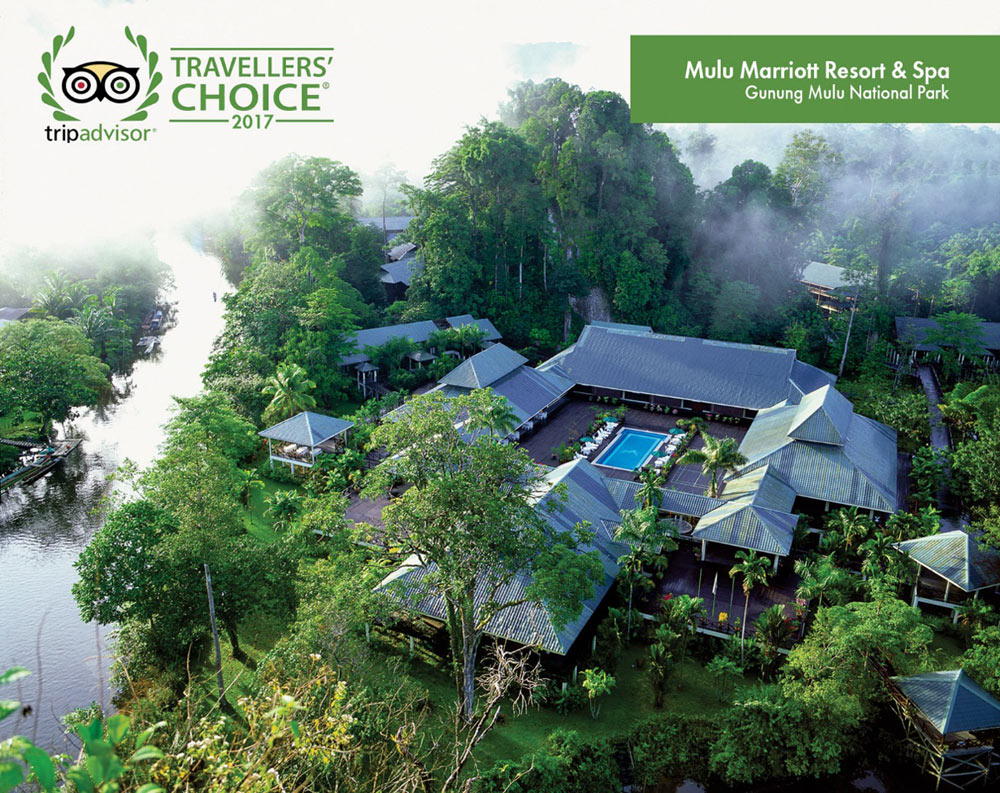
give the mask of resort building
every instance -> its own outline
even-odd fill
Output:
[[[344,436],[354,426],[353,422],[312,412],[306,411],[259,432],[260,436],[267,439],[269,456],[272,467],[275,461],[289,464],[294,474],[296,467],[311,468],[320,454],[333,453],[342,448]]]
[[[413,277],[423,270],[424,265],[415,244],[406,242],[391,245],[410,223],[412,216],[387,216],[358,218],[358,224],[371,226],[382,233],[386,251],[386,263],[381,266],[380,280],[384,287],[389,301],[393,302],[404,298]]]
[[[575,345],[537,367],[501,343],[469,358],[438,382],[436,390],[455,396],[488,387],[505,397],[521,423],[515,437],[539,465],[551,466],[556,445],[577,441],[576,460],[551,469],[549,482],[565,481],[570,490],[568,504],[550,518],[554,525],[568,526],[585,521],[601,533],[596,541],[603,555],[619,553],[611,542],[620,511],[635,509],[640,486],[636,471],[652,466],[665,472],[659,511],[676,522],[682,549],[672,554],[663,582],[664,593],[685,592],[701,597],[711,593],[714,614],[716,595],[732,603],[737,590],[729,575],[737,549],[750,550],[772,557],[775,576],[765,593],[755,594],[749,612],[751,620],[773,603],[794,603],[795,579],[789,565],[779,572],[780,559],[790,556],[800,513],[818,521],[831,509],[855,507],[878,519],[897,511],[897,449],[894,429],[855,413],[852,403],[833,388],[833,376],[796,360],[795,351],[654,334],[649,328],[602,323],[586,326]],[[556,633],[538,607],[526,607],[500,620],[490,631],[498,637],[541,646],[548,652],[565,653],[613,581],[616,566],[605,564],[610,581],[587,605],[580,623]],[[710,481],[699,465],[677,463],[686,450],[704,442],[696,432],[676,427],[678,415],[708,417],[707,433],[715,438],[732,438],[746,461],[719,481],[715,496],[708,495]],[[417,585],[427,571],[410,560],[388,578],[416,597]],[[422,595],[415,609],[426,618],[441,619],[442,603]],[[709,631],[731,631],[733,625],[720,618]]]
[[[537,648],[543,652],[559,656],[567,655],[612,587],[618,575],[620,559],[629,548],[614,540],[614,531],[620,521],[620,508],[601,473],[586,461],[579,460],[557,467],[546,474],[542,491],[538,494],[536,507],[554,532],[569,532],[579,523],[588,522],[595,534],[592,542],[578,549],[579,553],[598,552],[604,571],[603,581],[595,585],[593,595],[587,599],[579,616],[560,630],[542,604],[528,601],[497,614],[487,626],[486,633],[494,637]],[[382,581],[378,588],[397,599],[435,628],[444,629],[446,616],[444,599],[422,584],[425,577],[436,569],[433,564],[424,566],[416,556],[412,556]],[[495,597],[505,602],[522,600],[531,582],[530,573],[525,572],[505,583],[497,596],[488,591],[485,580],[477,588],[476,602]],[[551,511],[548,506],[560,484],[565,494],[561,509]]]
[[[359,330],[347,339],[354,351],[342,357],[339,363],[342,370],[355,376],[359,390],[367,391],[367,385],[379,381],[379,370],[371,361],[365,349],[379,347],[395,339],[407,339],[416,344],[425,344],[439,331],[471,325],[478,327],[483,333],[483,344],[492,344],[503,337],[488,319],[476,319],[467,314],[434,321],[430,320]],[[438,358],[433,350],[418,350],[408,356],[412,363],[419,366]]]
[[[758,413],[740,446],[740,451],[749,461],[739,471],[740,477],[767,465],[795,494],[793,511],[814,514],[836,507],[855,507],[868,511],[872,518],[878,513],[887,516],[897,511],[897,440],[895,430],[881,423],[855,413],[852,403],[831,386],[826,385],[804,396],[796,403],[786,401]]]
[[[928,332],[939,329],[938,323],[932,318],[895,317],[895,326],[897,339],[901,346],[909,351],[910,362],[932,361],[940,359],[941,348],[936,344],[926,342]],[[976,341],[981,350],[978,356],[978,362],[990,369],[995,369],[1000,361],[1000,323],[981,321],[979,324],[980,332]],[[966,363],[964,356],[959,356],[959,365]],[[891,362],[898,363],[898,359]]]
[[[806,263],[799,281],[816,300],[817,306],[828,314],[838,313],[850,307],[858,292],[858,287],[847,280],[844,268],[816,261]]]
[[[993,549],[985,547],[966,531],[960,529],[898,543],[896,547],[907,554],[919,566],[917,579],[913,587],[912,606],[923,604],[953,610],[953,621],[957,619],[957,611],[969,597],[978,598],[981,592],[997,591],[1000,586],[1000,553]]]
[[[552,371],[575,382],[574,393],[585,396],[618,398],[627,403],[752,419],[757,412],[785,400],[793,401],[823,385],[833,385],[836,377],[796,359],[796,351],[792,350],[653,333],[648,327],[610,323],[595,323],[585,327],[576,343],[539,366],[542,371]]]
[[[442,378],[435,389],[450,397],[469,393],[474,390],[488,387],[506,399],[520,422],[511,435],[516,439],[535,428],[536,424],[546,421],[550,413],[560,406],[568,393],[574,386],[573,382],[552,371],[542,371],[528,366],[528,360],[502,343],[497,343],[481,352],[472,356]]]

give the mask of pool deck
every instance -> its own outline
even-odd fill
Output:
[[[633,471],[645,464],[653,453],[671,435],[626,426],[617,428],[616,432],[609,438],[609,442],[596,455],[591,458],[594,463],[603,467],[615,468],[618,470]],[[642,442],[645,452],[640,459],[632,456],[633,465],[625,465],[626,460],[615,459],[614,463],[624,463],[620,465],[614,465],[611,459],[617,455],[631,453],[624,449],[625,436],[627,432],[630,438],[640,436],[646,439]]]
[[[540,427],[520,444],[536,462],[548,466],[558,465],[551,450],[562,443],[572,443],[589,432],[589,427],[598,413],[610,411],[613,406],[579,399],[574,399],[561,407]],[[635,429],[664,434],[676,426],[676,421],[687,416],[653,412],[630,408],[620,426],[625,429]],[[708,486],[708,479],[702,475],[700,464],[674,465],[667,478],[665,487],[691,493],[704,494]],[[747,424],[731,424],[709,421],[705,430],[714,437],[732,437],[739,443],[747,433]],[[637,476],[631,471],[599,465],[600,469],[606,476],[633,481]],[[598,459],[618,436],[616,432],[590,456],[591,461]],[[704,442],[697,436],[690,448],[701,448]]]

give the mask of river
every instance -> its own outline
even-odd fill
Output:
[[[95,510],[109,490],[108,477],[126,457],[143,467],[153,461],[174,396],[192,396],[201,390],[200,376],[215,337],[222,329],[222,301],[213,302],[212,292],[222,295],[227,288],[216,259],[194,249],[180,234],[164,231],[154,237],[158,256],[174,270],[174,284],[165,297],[174,307],[171,326],[163,334],[160,349],[148,358],[138,358],[128,376],[115,378],[115,395],[101,406],[83,410],[62,429],[67,436],[84,438],[82,446],[61,466],[38,482],[9,490],[0,506],[0,670],[19,664],[33,671],[19,686],[0,691],[0,697],[16,699],[31,706],[32,714],[0,722],[0,740],[14,733],[25,735],[53,751],[66,749],[60,716],[95,701],[108,705],[109,629],[82,622],[70,589],[77,576],[72,565],[100,524]]]

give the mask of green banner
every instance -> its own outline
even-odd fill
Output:
[[[1000,123],[1000,86],[998,60],[1000,36],[635,36],[631,37],[631,110],[633,122],[695,123],[724,122],[907,122]]]

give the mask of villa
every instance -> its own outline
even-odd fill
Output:
[[[941,349],[938,345],[927,341],[928,332],[939,330],[939,325],[933,318],[895,317],[895,327],[897,339],[903,347],[909,350],[909,361],[913,363],[940,359]],[[979,321],[980,332],[976,341],[980,349],[977,357],[982,365],[990,369],[996,369],[1000,360],[1000,323]],[[905,350],[892,361],[898,364]],[[958,361],[960,365],[965,363],[965,357],[960,355]]]
[[[898,543],[896,547],[907,554],[919,567],[912,594],[912,606],[927,605],[952,611],[953,621],[957,621],[958,611],[969,597],[978,598],[980,594],[1000,589],[1000,553],[993,549],[982,546],[975,537],[964,530],[959,529]]]
[[[838,313],[848,308],[858,292],[858,287],[847,280],[845,268],[811,260],[804,267],[799,281],[816,300],[817,306],[828,314]]]
[[[407,339],[416,344],[426,344],[434,334],[440,331],[471,325],[478,327],[483,332],[483,344],[490,344],[500,340],[502,336],[488,319],[476,319],[467,314],[434,321],[428,320],[360,330],[349,336],[347,340],[354,351],[341,358],[339,365],[344,372],[355,376],[359,390],[366,391],[368,384],[378,382],[379,370],[364,350],[381,346],[395,339]],[[435,359],[437,355],[432,350],[419,350],[409,354],[408,358],[418,366]]]
[[[797,401],[803,395],[825,385],[832,385],[836,378],[817,368],[797,360],[795,350],[725,342],[653,333],[649,327],[608,323],[594,323],[584,328],[575,344],[539,366],[539,370],[555,372],[575,383],[574,393],[581,396],[612,397],[628,403],[751,419],[761,410],[785,400]]]

